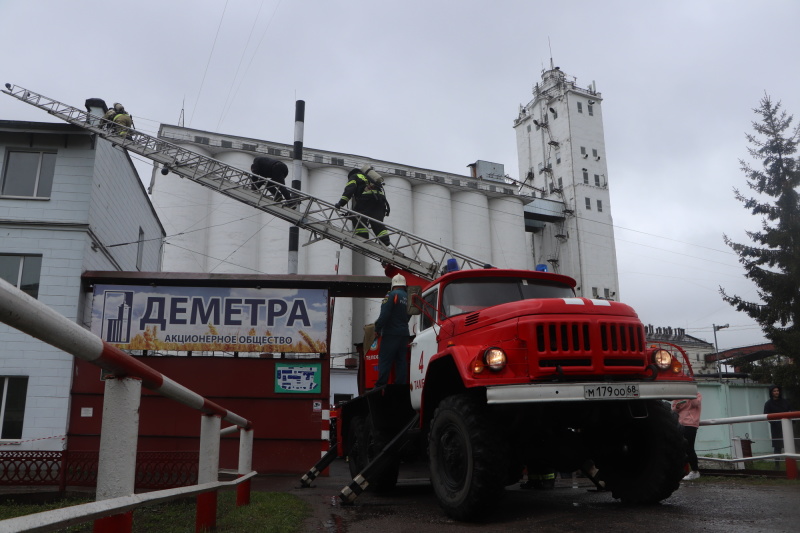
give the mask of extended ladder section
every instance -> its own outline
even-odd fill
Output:
[[[162,173],[172,172],[243,203],[259,209],[309,232],[308,244],[324,239],[328,239],[382,263],[388,263],[430,281],[438,276],[449,259],[455,259],[460,269],[484,268],[486,262],[478,260],[391,226],[385,226],[392,244],[387,247],[375,238],[365,239],[355,235],[355,223],[363,224],[373,219],[349,210],[340,208],[290,187],[285,187],[292,193],[293,199],[276,202],[264,188],[254,189],[252,180],[264,178],[130,128],[121,130],[120,126],[77,108],[72,107],[24,88],[7,84],[5,93],[69,123],[89,131],[125,149],[138,154],[163,166]]]

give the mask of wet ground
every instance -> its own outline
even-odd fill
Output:
[[[259,477],[254,481],[253,490],[275,490],[289,492],[310,503],[314,516],[305,522],[304,531],[328,533],[363,533],[379,531],[383,533],[516,532],[573,532],[656,533],[713,532],[735,533],[746,532],[800,532],[800,482],[725,478],[706,476],[697,481],[682,483],[681,488],[662,504],[647,506],[626,506],[613,499],[609,493],[589,491],[593,488],[587,478],[558,479],[555,490],[548,491],[529,491],[509,486],[503,500],[483,523],[460,523],[447,518],[439,507],[430,485],[423,472],[402,473],[396,491],[389,495],[377,495],[368,491],[360,495],[353,505],[342,506],[338,497],[339,492],[350,480],[346,462],[337,459],[330,468],[330,476],[317,478],[311,488],[300,488],[299,477]]]

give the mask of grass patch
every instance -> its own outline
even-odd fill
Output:
[[[218,498],[217,533],[300,533],[303,521],[312,514],[309,505],[297,497],[287,493],[267,492],[251,492],[251,501],[249,506],[235,507],[235,491],[220,491]],[[135,511],[133,517],[133,533],[195,533],[196,500],[192,497],[141,508]],[[25,504],[9,501],[0,506],[0,519],[4,519],[91,502],[92,499],[68,498],[57,502],[45,504]],[[90,533],[94,525],[90,522],[59,530],[59,533]]]

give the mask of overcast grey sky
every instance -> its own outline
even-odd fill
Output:
[[[646,324],[685,329],[690,334],[713,343],[712,324],[731,324],[717,333],[720,350],[764,341],[758,325],[720,300],[718,286],[754,300],[757,292],[722,239],[723,232],[743,243],[745,229],[758,230],[761,220],[748,214],[732,195],[733,186],[748,191],[738,160],[747,157],[745,133],[751,131],[752,112],[766,92],[800,120],[800,70],[798,66],[800,2],[793,0],[626,1],[440,0],[167,0],[0,0],[0,34],[3,38],[2,79],[80,108],[89,96],[124,103],[140,130],[155,134],[160,123],[176,124],[184,106],[185,126],[286,143],[293,141],[295,99],[306,100],[305,145],[466,175],[466,165],[480,159],[504,164],[507,174],[519,178],[513,120],[551,59],[584,88],[594,81],[601,92],[622,301],[632,305]],[[52,121],[48,114],[2,95],[0,120]]]

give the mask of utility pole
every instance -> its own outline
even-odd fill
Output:
[[[722,381],[721,374],[721,365],[719,357],[719,353],[717,341],[717,337],[716,332],[719,330],[724,329],[729,327],[729,324],[721,325],[719,326],[712,324],[714,333],[714,338],[716,361],[717,362],[718,378],[720,382]]]

